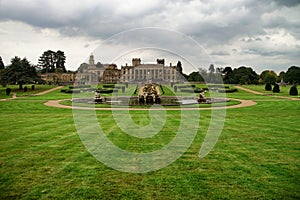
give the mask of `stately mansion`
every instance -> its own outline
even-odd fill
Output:
[[[131,65],[126,64],[119,69],[116,64],[102,64],[99,62],[95,65],[94,56],[90,54],[89,63],[83,63],[78,69],[77,75],[77,79],[78,83],[90,84],[105,83],[116,83],[120,82],[137,83],[164,83],[177,82],[179,79],[179,73],[176,66],[172,66],[172,63],[168,66],[165,65],[165,59],[157,59],[157,62],[154,64],[143,64],[140,58],[133,58]]]

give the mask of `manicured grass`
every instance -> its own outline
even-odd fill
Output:
[[[27,86],[28,89],[27,92],[24,92],[24,90],[19,90],[19,86],[17,85],[8,85],[5,87],[0,86],[0,99],[5,98],[11,98],[14,92],[15,94],[16,92],[17,97],[30,96],[30,95],[38,93],[56,87],[55,85],[35,85],[35,89],[33,91],[31,88],[32,84],[28,84],[28,85],[23,85],[23,89],[26,86]],[[11,88],[12,90],[10,94],[11,95],[6,95],[6,88]]]
[[[227,110],[226,121],[221,135],[214,149],[203,160],[197,157],[210,121],[211,111],[200,111],[200,128],[192,144],[185,154],[172,164],[160,170],[143,174],[136,174],[120,172],[110,168],[95,159],[85,148],[76,132],[71,109],[63,109],[43,106],[45,100],[71,98],[72,95],[55,91],[45,95],[0,102],[1,115],[0,120],[0,143],[1,147],[0,156],[0,199],[299,199],[300,165],[300,125],[299,121],[300,109],[299,101],[284,100],[240,91],[236,93],[227,94],[227,97],[256,100],[258,104],[254,106]],[[169,142],[175,136],[180,120],[180,111],[167,111],[167,122],[158,135],[148,139],[141,139],[130,137],[121,130],[115,122],[111,111],[96,111],[98,120],[105,133],[112,142],[124,149],[134,152],[146,152],[158,149]],[[148,111],[130,111],[132,119],[137,124],[146,125],[151,122]]]
[[[274,93],[271,91],[266,91],[265,89],[265,85],[243,85],[243,87],[256,91],[261,92],[267,95],[283,96],[294,97],[296,96],[290,96],[289,93],[290,89],[292,86],[293,85],[280,86],[280,92],[278,93]],[[298,92],[300,88],[298,86]],[[274,87],[273,85],[272,88]]]

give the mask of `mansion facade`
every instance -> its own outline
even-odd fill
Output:
[[[77,77],[78,84],[87,84],[110,83],[126,82],[131,83],[168,83],[175,82],[179,81],[180,74],[176,66],[168,65],[170,66],[165,66],[165,59],[157,59],[157,62],[154,64],[142,64],[141,59],[139,58],[133,58],[131,65],[126,64],[125,66],[121,66],[119,70],[116,64],[104,64],[99,63],[95,64],[93,55],[91,55],[89,59],[89,64],[84,63],[78,68]]]

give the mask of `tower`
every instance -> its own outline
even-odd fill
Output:
[[[141,59],[139,58],[133,58],[132,61],[132,66],[135,66],[133,67],[140,65],[141,63]]]
[[[93,54],[91,54],[89,60],[89,65],[94,65],[94,58]]]

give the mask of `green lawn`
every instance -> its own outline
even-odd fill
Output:
[[[0,86],[0,99],[9,98],[11,98],[14,92],[15,94],[16,92],[17,97],[30,96],[30,95],[38,93],[55,87],[57,86],[53,85],[35,85],[35,89],[33,91],[31,88],[32,84],[27,84],[29,85],[23,85],[23,89],[26,86],[28,88],[27,92],[24,92],[24,90],[19,90],[19,86],[17,85],[8,85],[5,87]],[[6,88],[11,88],[12,90],[10,94],[11,95],[6,95]]]
[[[293,85],[280,86],[280,92],[278,93],[274,93],[271,91],[266,91],[265,89],[265,85],[243,85],[244,88],[245,86],[245,88],[260,92],[265,94],[268,95],[283,96],[294,97],[296,96],[290,96],[289,93],[290,89],[292,86]],[[300,88],[298,86],[298,92]],[[272,88],[274,87],[273,85]]]
[[[198,154],[210,121],[211,111],[201,111],[200,127],[192,144],[185,154],[169,166],[159,170],[143,174],[136,174],[120,172],[104,165],[87,152],[76,132],[71,109],[63,109],[43,106],[46,100],[72,98],[72,95],[55,91],[42,96],[36,96],[0,102],[1,115],[0,120],[0,142],[1,148],[0,155],[0,199],[300,199],[300,102],[280,99],[240,91],[227,95],[228,97],[255,100],[258,105],[236,109],[228,109],[225,124],[221,135],[214,149],[203,159],[198,158]],[[98,122],[112,142],[124,149],[135,152],[146,152],[161,148],[173,138],[176,132],[180,118],[180,111],[167,111],[167,122],[158,135],[152,138],[139,140],[123,133],[114,121],[112,111],[97,111]],[[138,124],[147,125],[150,121],[148,111],[130,111],[132,120]]]

